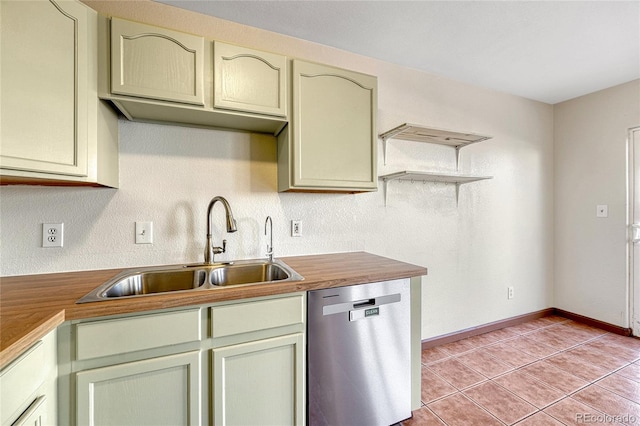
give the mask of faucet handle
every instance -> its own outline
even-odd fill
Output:
[[[223,242],[222,247],[213,247],[213,252],[214,254],[218,254],[225,253],[226,251],[226,245],[227,241],[226,238]]]

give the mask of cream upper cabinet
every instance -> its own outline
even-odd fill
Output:
[[[97,13],[79,2],[62,0],[36,1],[0,1],[0,171],[2,183],[48,183],[75,182],[79,184],[96,184],[115,187],[118,183],[117,146],[117,115],[97,99]]]
[[[214,42],[214,107],[227,109],[286,117],[287,113],[286,106],[287,60],[285,56],[255,50],[219,42]]]
[[[244,130],[263,133],[276,134],[286,125],[284,83],[286,79],[286,58],[276,55],[224,45],[216,49],[223,55],[215,58],[220,63],[214,68],[214,42],[201,36],[121,19],[101,17],[100,22],[100,40],[99,96],[103,99],[111,101],[129,120]],[[233,49],[239,50],[232,54]]]
[[[278,136],[278,185],[280,191],[358,192],[377,190],[376,124],[377,106],[377,77],[325,65],[294,60],[292,70],[292,117],[289,127]]]
[[[204,106],[204,59],[205,43],[203,37],[188,34],[134,22],[113,18],[111,22],[111,92],[117,94],[199,105]]]

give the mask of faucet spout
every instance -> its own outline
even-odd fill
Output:
[[[267,251],[266,255],[268,256],[270,262],[273,262],[273,237],[272,220],[270,216],[267,216],[266,220],[265,221],[265,237],[267,234],[267,225],[269,225],[269,229],[270,241],[268,245],[267,243]]]
[[[213,246],[211,230],[212,228],[212,210],[215,203],[219,201],[222,203],[225,210],[226,220],[226,229],[228,233],[235,232],[237,231],[237,224],[235,220],[229,203],[224,197],[216,196],[209,203],[207,211],[207,224],[206,245],[204,255],[204,260],[205,264],[214,264],[214,255],[226,252],[226,240],[223,240],[222,247],[215,247]]]

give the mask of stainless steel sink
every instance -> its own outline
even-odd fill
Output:
[[[124,271],[75,302],[82,303],[152,295],[161,293],[174,292],[187,292],[212,290],[230,286],[251,285],[302,280],[302,277],[282,261],[276,259],[272,261],[266,260],[248,260],[208,265],[177,265],[162,267],[154,267],[135,269]]]
[[[210,274],[210,283],[215,286],[226,286],[252,283],[281,281],[287,279],[289,275],[286,270],[279,265],[273,262],[265,262],[258,264],[236,264],[225,267],[211,269]]]
[[[103,292],[104,298],[113,298],[177,291],[189,290],[201,287],[206,281],[206,271],[201,269],[190,269],[176,270],[140,272],[121,278],[111,285]]]

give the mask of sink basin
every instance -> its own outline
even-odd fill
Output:
[[[279,265],[274,263],[265,262],[257,264],[236,264],[225,267],[211,269],[210,274],[210,283],[215,286],[226,286],[253,283],[279,281],[287,279],[289,275],[286,270]]]
[[[200,287],[206,282],[206,270],[191,269],[177,270],[140,272],[123,278],[111,285],[102,293],[105,298],[115,298],[129,296],[178,291],[193,289]]]
[[[280,260],[245,260],[227,263],[219,263],[211,265],[179,265],[160,267],[141,268],[124,271],[86,295],[75,303],[82,303],[145,296],[170,292],[187,292],[212,290],[230,286],[253,285],[270,283],[302,280],[302,277]]]

